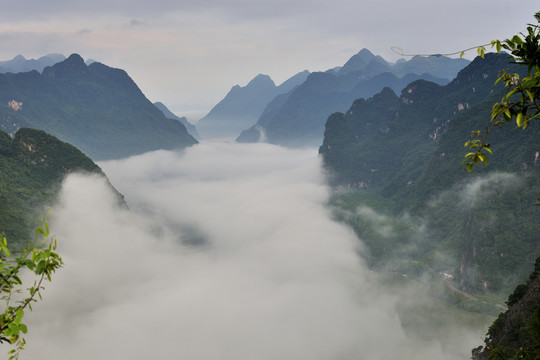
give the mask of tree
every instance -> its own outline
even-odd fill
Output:
[[[47,223],[43,220],[43,225],[36,230],[37,234],[42,237],[41,243],[23,250],[13,257],[8,247],[5,235],[0,235],[0,300],[3,311],[0,315],[0,343],[8,343],[14,347],[8,351],[10,360],[17,360],[25,345],[24,335],[27,331],[27,327],[22,321],[27,308],[32,310],[32,304],[42,297],[43,284],[45,280],[51,281],[51,275],[63,265],[61,257],[55,252],[57,244],[55,237],[50,235]],[[24,270],[30,271],[36,276],[32,286],[24,289],[28,285],[23,283],[20,277]]]
[[[527,66],[527,77],[520,78],[519,74],[509,73],[504,70],[500,73],[496,83],[503,82],[507,90],[501,101],[494,104],[492,109],[491,124],[483,133],[479,130],[472,131],[472,139],[464,144],[472,151],[465,155],[464,163],[470,173],[476,164],[481,163],[488,166],[488,154],[492,155],[490,145],[487,141],[488,136],[495,127],[502,127],[503,123],[514,122],[519,128],[526,129],[531,120],[540,118],[540,25],[529,25],[526,33],[521,33],[503,41],[497,40],[492,41],[491,45],[499,52],[504,49],[509,51],[515,63]],[[534,15],[539,24],[540,24],[540,11]],[[485,48],[480,46],[479,54],[483,55]]]

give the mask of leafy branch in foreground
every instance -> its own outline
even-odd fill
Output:
[[[503,82],[507,90],[501,101],[493,105],[490,125],[483,134],[479,129],[471,132],[472,139],[464,143],[471,151],[465,155],[463,163],[470,173],[476,164],[481,163],[488,166],[488,154],[493,155],[487,140],[488,136],[495,127],[501,127],[505,123],[515,121],[517,127],[524,129],[528,126],[530,121],[540,117],[540,25],[529,24],[526,34],[521,33],[503,41],[497,40],[492,41],[492,45],[499,53],[503,48],[511,53],[515,64],[527,65],[527,77],[520,78],[519,74],[501,71],[496,83]],[[540,24],[540,12],[536,12],[535,17]]]
[[[42,226],[36,229],[36,233],[42,237],[42,243],[23,250],[16,256],[12,256],[7,246],[7,240],[4,234],[0,235],[0,300],[1,304],[0,325],[0,343],[7,343],[14,346],[8,353],[10,360],[18,359],[20,353],[24,348],[26,342],[23,335],[27,333],[27,327],[22,321],[27,308],[32,310],[32,303],[42,299],[43,284],[45,280],[51,281],[51,275],[64,264],[62,259],[56,252],[57,243],[54,236],[50,236],[48,225],[44,220]],[[24,285],[20,277],[25,269],[35,274],[35,279],[31,287],[24,289]]]

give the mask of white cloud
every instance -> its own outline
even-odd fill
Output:
[[[390,359],[398,353],[405,358],[426,359],[454,359],[467,352],[475,341],[467,340],[445,355],[438,341],[418,342],[405,334],[395,307],[401,298],[386,293],[355,253],[357,240],[350,229],[333,221],[324,205],[328,195],[315,150],[288,150],[265,144],[248,145],[204,143],[180,153],[159,151],[101,165],[130,203],[131,211],[117,207],[104,181],[93,177],[73,175],[66,179],[51,221],[51,229],[57,236],[65,264],[45,291],[43,300],[28,317],[30,331],[24,357],[44,359],[194,359],[347,359],[351,358]],[[184,245],[186,224],[204,234],[207,242],[201,246]],[[458,337],[470,338],[470,333],[460,330]]]

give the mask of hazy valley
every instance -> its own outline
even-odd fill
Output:
[[[392,64],[364,48],[343,64],[328,70],[299,72],[278,86],[268,75],[258,75],[245,86],[237,85],[196,124],[170,111],[164,103],[150,101],[126,71],[78,56],[49,55],[33,61],[18,57],[0,64],[0,233],[6,234],[13,250],[22,248],[32,236],[35,221],[45,213],[64,262],[33,311],[24,317],[29,329],[23,357],[46,359],[322,359],[423,359],[466,360],[486,336],[514,346],[518,341],[500,332],[506,319],[522,324],[539,312],[536,285],[540,276],[538,215],[540,134],[538,124],[531,123],[527,129],[492,133],[494,158],[486,168],[478,166],[471,175],[462,163],[471,131],[489,124],[493,104],[505,95],[504,85],[494,83],[503,68],[527,77],[527,71],[509,61],[508,55],[491,53],[471,61],[440,56],[418,56]],[[21,282],[32,281],[27,273]]]

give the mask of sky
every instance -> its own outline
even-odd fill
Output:
[[[49,53],[78,54],[85,59],[94,59],[110,66],[126,70],[150,100],[164,102],[175,114],[196,120],[221,100],[234,84],[244,86],[259,73],[267,74],[278,84],[302,70],[321,71],[341,65],[364,47],[392,62],[400,58],[390,48],[396,46],[408,53],[449,53],[511,36],[526,29],[526,24],[535,22],[533,15],[539,8],[536,0],[410,0],[333,0],[108,0],[81,1],[77,0],[26,0],[12,1],[0,0],[0,60],[8,60],[20,54],[30,60]],[[467,54],[468,59],[475,56],[474,51]]]
[[[50,227],[57,239],[64,265],[45,286],[42,299],[28,316],[27,344],[21,358],[51,360],[132,359],[265,360],[392,359],[398,352],[403,359],[434,360],[454,360],[468,358],[472,348],[481,344],[489,322],[469,321],[477,315],[463,312],[460,317],[448,308],[436,310],[420,281],[408,281],[409,289],[401,281],[385,287],[376,273],[369,271],[361,256],[364,247],[350,227],[334,220],[327,205],[329,194],[316,149],[293,150],[267,144],[238,144],[207,141],[182,152],[157,151],[125,159],[99,163],[115,186],[124,195],[131,209],[120,208],[104,179],[93,176],[74,174],[65,179],[58,201],[51,209]]]

